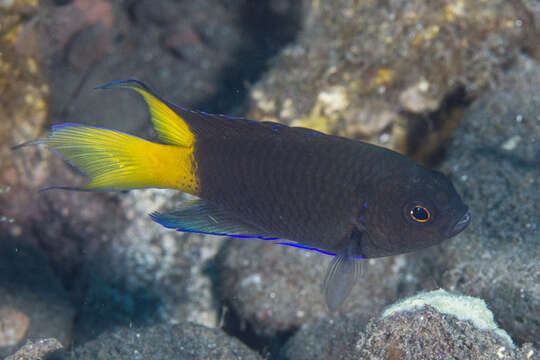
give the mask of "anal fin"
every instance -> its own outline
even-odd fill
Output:
[[[228,213],[216,206],[202,200],[197,200],[187,203],[173,211],[168,213],[155,212],[150,214],[152,219],[165,227],[175,229],[179,231],[244,238],[257,238],[265,240],[277,240],[279,237],[274,236],[240,220],[233,215]]]

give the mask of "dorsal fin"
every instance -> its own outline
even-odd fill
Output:
[[[312,136],[324,136],[325,134],[309,129],[288,126],[284,124],[265,121],[261,122],[218,114],[212,114],[200,111],[187,110],[165,99],[153,91],[141,81],[133,79],[115,81],[101,86],[96,89],[106,89],[119,87],[132,89],[141,94],[149,107],[155,129],[160,139],[168,144],[192,147],[196,137],[215,136],[222,136],[222,134],[243,132],[249,136],[295,136],[299,135]]]
[[[149,87],[142,82],[134,79],[130,79],[111,82],[96,88],[101,89],[118,88],[118,87],[131,89],[136,91],[142,95],[149,108],[154,126],[159,138],[167,144],[189,147],[193,145],[195,137],[186,120],[173,109],[171,104],[151,90]]]

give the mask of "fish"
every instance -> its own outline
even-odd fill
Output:
[[[151,219],[167,228],[185,232],[265,240],[281,245],[319,252],[333,257],[322,282],[322,290],[329,312],[338,311],[359,278],[359,265],[362,259],[383,257],[410,252],[435,245],[462,232],[470,223],[471,215],[449,178],[440,172],[424,167],[398,152],[357,140],[323,133],[312,129],[288,126],[279,123],[238,118],[185,109],[168,101],[139,80],[127,79],[108,83],[96,89],[126,88],[141,94],[148,107],[159,142],[153,142],[115,130],[73,123],[53,124],[49,136],[17,146],[43,145],[88,176],[89,181],[81,187],[57,186],[46,188],[88,191],[102,191],[156,188],[174,189],[195,196],[195,200],[185,202],[170,212],[151,212]]]

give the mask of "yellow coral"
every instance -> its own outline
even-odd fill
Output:
[[[374,83],[377,85],[384,85],[388,84],[393,80],[395,73],[393,70],[386,68],[382,68],[377,70],[376,76],[374,79]]]
[[[457,17],[461,16],[465,14],[465,4],[463,0],[459,0],[455,2],[448,4],[444,9],[444,14],[445,18],[448,22],[453,23],[456,21]]]
[[[325,133],[331,133],[336,126],[338,122],[338,116],[334,115],[324,116],[320,104],[316,104],[308,117],[300,118],[292,122],[292,126],[304,127],[309,128]]]

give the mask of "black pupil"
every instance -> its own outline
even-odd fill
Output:
[[[426,210],[423,208],[418,206],[414,208],[412,213],[415,218],[419,220],[427,220],[428,218],[428,214]]]

